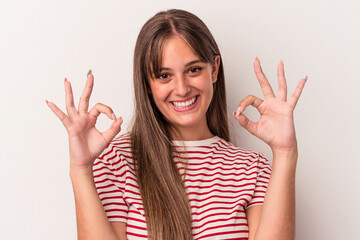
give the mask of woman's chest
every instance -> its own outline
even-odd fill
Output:
[[[247,237],[248,229],[246,215],[244,208],[250,200],[254,190],[256,179],[256,174],[249,172],[249,166],[242,164],[234,164],[222,161],[213,161],[193,162],[189,161],[183,178],[191,209],[193,223],[192,221],[194,239],[220,239],[237,236]],[[128,223],[132,228],[137,227],[137,232],[146,237],[146,224],[145,215],[140,194],[136,196],[129,196],[138,191],[137,182],[132,182],[126,187],[128,195],[125,199],[129,206]]]

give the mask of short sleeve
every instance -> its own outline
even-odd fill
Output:
[[[258,155],[257,162],[257,175],[256,180],[255,187],[252,198],[251,199],[247,205],[246,208],[247,209],[252,206],[258,205],[262,205],[263,204],[267,188],[270,178],[271,170],[271,166],[269,161],[263,154],[259,153]]]
[[[116,221],[127,222],[127,217],[129,208],[127,204],[124,199],[126,166],[125,162],[119,150],[114,145],[110,144],[104,151],[95,161],[93,165],[93,173],[95,184],[98,194],[103,206],[109,220],[110,221]]]

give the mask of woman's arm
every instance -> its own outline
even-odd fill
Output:
[[[69,141],[70,163],[70,175],[73,187],[75,199],[77,221],[78,239],[90,239],[94,240],[99,239],[108,239],[112,240],[125,239],[123,236],[119,237],[108,220],[96,190],[93,175],[92,168],[94,160],[100,155],[120,130],[122,119],[116,118],[111,108],[102,104],[98,103],[89,111],[88,110],[90,96],[93,88],[94,78],[90,70],[89,72],[85,88],[81,96],[78,109],[74,106],[74,102],[72,90],[70,82],[65,79],[65,94],[67,115],[63,112],[52,102],[47,102],[49,107],[62,122],[68,133]],[[106,131],[102,133],[96,129],[95,125],[97,118],[101,113],[105,113],[113,122],[110,128]]]
[[[126,240],[125,225],[118,229],[114,229],[110,223],[107,217],[95,187],[92,171],[91,167],[90,169],[70,169],[70,175],[74,191],[76,211],[77,225],[78,239],[97,239],[122,240]],[[122,235],[117,235],[116,232],[122,232]]]
[[[256,58],[254,65],[255,72],[260,84],[265,100],[260,99],[254,96],[250,95],[240,102],[238,110],[234,114],[235,118],[239,121],[240,125],[246,129],[251,133],[264,141],[271,147],[273,154],[273,162],[271,174],[263,205],[262,207],[250,207],[247,212],[250,239],[260,240],[283,239],[289,240],[294,239],[295,233],[295,176],[298,153],[293,116],[293,112],[299,98],[303,89],[307,78],[301,80],[291,97],[287,100],[287,86],[284,74],[284,68],[282,60],[278,66],[278,82],[279,88],[276,96],[262,71],[259,60]],[[255,123],[250,120],[242,113],[249,104],[258,109],[261,115],[259,121]]]
[[[251,207],[247,210],[247,216],[249,220],[249,231],[250,233],[249,240],[268,239],[295,239],[295,173],[297,157],[297,152],[295,149],[294,152],[274,152],[272,170],[270,179],[263,204],[260,209],[256,209],[257,206]],[[257,218],[257,221],[252,221],[254,226],[250,226],[251,219]]]

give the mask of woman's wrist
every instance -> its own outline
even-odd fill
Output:
[[[89,176],[93,177],[93,172],[92,165],[79,166],[75,164],[70,164],[70,176],[72,180],[78,176]]]
[[[281,161],[294,162],[296,163],[298,156],[298,149],[296,144],[295,146],[291,148],[283,149],[273,148],[272,150],[273,156],[273,160],[276,161]]]
[[[277,156],[283,158],[291,158],[296,157],[297,159],[298,151],[297,143],[296,138],[291,145],[290,143],[289,146],[284,146],[280,147],[270,146],[273,154],[273,156]]]

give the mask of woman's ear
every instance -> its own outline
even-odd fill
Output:
[[[216,55],[214,59],[214,64],[212,66],[212,81],[214,84],[217,80],[217,77],[220,64],[220,55]]]

